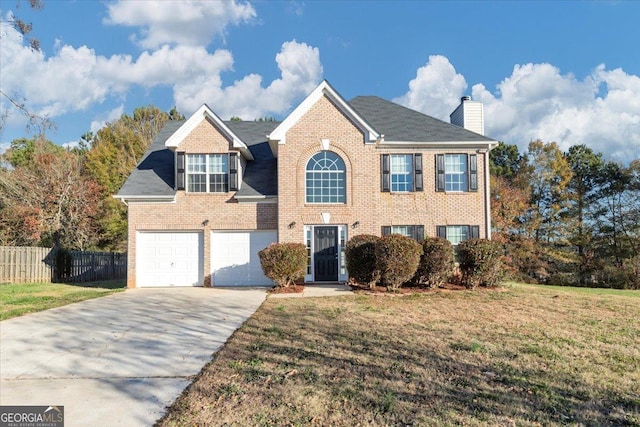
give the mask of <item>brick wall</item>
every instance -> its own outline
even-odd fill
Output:
[[[484,154],[478,153],[478,174],[479,192],[445,193],[435,191],[436,164],[435,155],[443,150],[409,148],[405,149],[376,148],[375,144],[365,144],[363,133],[327,98],[323,96],[286,134],[286,144],[279,146],[278,163],[280,169],[278,174],[279,204],[278,232],[280,241],[301,242],[303,233],[300,228],[304,224],[322,224],[321,213],[325,212],[331,215],[330,223],[350,225],[359,220],[359,227],[355,229],[349,228],[350,237],[356,234],[369,234],[380,235],[382,225],[408,225],[421,224],[425,226],[425,236],[436,236],[436,225],[480,225],[480,236],[485,236],[484,211]],[[346,165],[347,203],[338,205],[317,205],[305,203],[305,170],[308,159],[321,149],[321,139],[330,139],[330,149],[341,156]],[[381,193],[380,155],[386,153],[409,154],[419,152],[423,154],[424,191],[404,194]],[[476,150],[452,149],[443,152],[475,154]],[[296,226],[288,228],[295,221]]]

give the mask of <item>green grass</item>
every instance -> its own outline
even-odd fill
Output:
[[[510,282],[505,285],[508,286],[515,286],[529,288],[541,288],[569,293],[575,293],[587,295],[610,295],[621,296],[636,297],[640,298],[640,290],[623,290],[607,288],[572,287],[567,286],[545,285],[527,284]]]
[[[6,284],[0,284],[0,321],[26,314],[45,310],[85,300],[100,297],[125,290],[125,281],[111,281],[103,282],[76,284],[40,283]]]
[[[404,296],[357,295],[353,297],[270,299],[239,329],[170,409],[158,426],[206,425],[211,426],[322,426],[326,425],[395,426],[640,426],[640,300],[636,292],[514,285],[499,290],[439,291]]]

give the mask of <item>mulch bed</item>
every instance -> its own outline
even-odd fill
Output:
[[[434,288],[414,287],[409,286],[400,288],[396,291],[388,291],[386,287],[382,286],[375,286],[373,290],[368,286],[356,283],[350,283],[348,284],[354,292],[372,295],[404,295],[436,292],[440,292],[463,291],[468,289],[466,287],[458,284],[448,283],[441,287]],[[483,287],[479,287],[475,290],[494,291],[501,291],[506,290],[500,286],[491,288]]]
[[[285,288],[274,287],[274,288],[268,290],[268,293],[275,294],[280,294],[299,293],[303,293],[304,289],[303,285],[294,284],[289,286]]]

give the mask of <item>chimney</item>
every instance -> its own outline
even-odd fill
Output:
[[[450,123],[484,136],[484,119],[483,106],[482,102],[476,101],[472,101],[470,96],[463,96],[461,99],[460,104],[450,115]]]

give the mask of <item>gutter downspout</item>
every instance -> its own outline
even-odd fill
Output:
[[[484,155],[485,159],[485,165],[484,169],[485,173],[485,223],[486,237],[489,241],[491,238],[491,219],[490,196],[490,176],[489,155],[491,148],[489,145],[489,148],[485,151]]]

